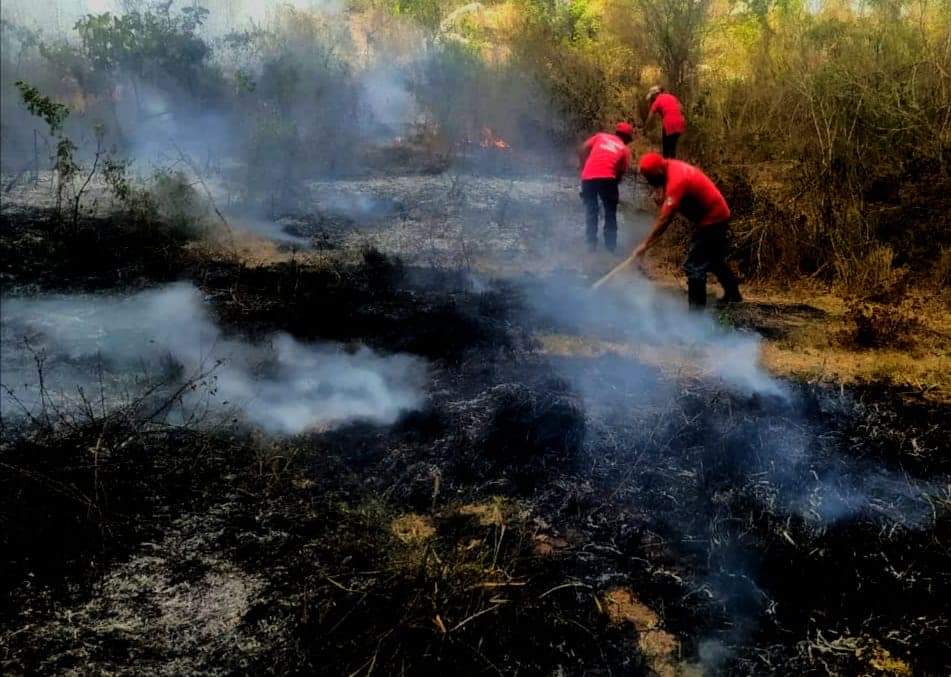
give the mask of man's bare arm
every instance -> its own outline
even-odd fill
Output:
[[[675,209],[664,208],[661,211],[653,227],[649,233],[633,252],[632,257],[638,258],[644,255],[649,248],[653,246],[657,242],[667,229],[673,220],[676,213]]]

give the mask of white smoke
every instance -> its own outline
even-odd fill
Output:
[[[928,526],[933,515],[928,496],[941,494],[940,483],[914,481],[881,465],[831,452],[820,438],[825,431],[805,414],[803,404],[789,384],[771,375],[760,363],[761,340],[756,333],[739,331],[717,321],[715,314],[690,312],[683,294],[667,292],[637,273],[595,291],[581,284],[549,279],[528,293],[528,301],[551,330],[577,336],[581,342],[592,341],[618,357],[611,362],[611,383],[606,385],[604,374],[587,366],[587,360],[566,360],[560,369],[576,385],[590,411],[611,411],[635,398],[646,407],[664,407],[693,381],[712,398],[719,391],[731,394],[741,405],[749,397],[751,411],[747,429],[735,430],[735,423],[727,419],[711,421],[719,440],[740,434],[739,445],[751,443],[745,436],[756,435],[759,450],[744,471],[760,477],[759,501],[784,514],[797,515],[811,525],[827,525],[861,516],[871,516],[912,529]],[[645,363],[645,350],[653,362]]]
[[[240,417],[272,434],[289,434],[361,420],[390,424],[402,413],[420,406],[424,399],[427,371],[423,361],[408,355],[381,356],[363,346],[350,353],[337,344],[304,344],[285,334],[275,334],[267,342],[256,344],[226,336],[210,317],[198,290],[189,284],[178,284],[127,296],[65,295],[4,299],[2,310],[2,391],[0,409],[6,420],[25,409],[35,412],[41,404],[35,355],[42,356],[44,390],[63,407],[79,397],[80,389],[86,399],[113,401],[121,394],[143,389],[146,376],[151,380],[171,366],[182,370],[182,381],[210,371],[209,390],[197,388],[185,398],[186,408],[211,405],[212,411],[237,411]]]
[[[754,333],[741,333],[723,326],[711,314],[689,312],[684,299],[663,291],[641,275],[633,274],[615,284],[595,291],[575,284],[556,282],[544,285],[541,292],[529,299],[543,316],[551,318],[584,336],[619,340],[636,348],[646,346],[660,348],[699,373],[719,380],[730,390],[747,395],[765,395],[785,398],[788,394],[782,383],[770,376],[760,364],[760,337]]]
[[[420,114],[419,107],[406,81],[407,75],[395,67],[382,65],[364,72],[361,77],[361,107],[370,113],[372,124],[365,130],[370,134],[378,134],[386,132],[392,135],[400,135],[408,133],[412,124],[417,121]]]

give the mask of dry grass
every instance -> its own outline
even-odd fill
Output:
[[[458,513],[465,516],[472,516],[476,518],[481,526],[502,526],[505,522],[504,512],[505,508],[504,499],[497,498],[489,502],[466,504],[459,508]]]
[[[614,624],[630,623],[639,633],[654,629],[660,625],[660,618],[655,612],[637,598],[633,592],[625,588],[614,588],[605,593],[602,603],[603,608],[609,619]]]
[[[857,324],[857,304],[830,290],[827,285],[804,281],[795,286],[764,283],[746,285],[743,290],[747,303],[738,309],[751,308],[754,315],[761,312],[758,308],[768,308],[771,326],[780,336],[764,336],[761,355],[762,365],[775,375],[808,381],[847,385],[876,383],[906,387],[936,402],[951,403],[951,308],[946,299],[915,290],[906,290],[904,300],[897,304],[867,304],[871,318],[864,324]],[[550,354],[593,357],[608,354],[625,355],[659,368],[668,375],[703,376],[692,353],[687,358],[673,347],[642,346],[585,337],[550,334],[539,336],[543,351]],[[682,276],[674,266],[655,259],[648,272],[655,284],[669,289],[682,287]],[[811,308],[815,314],[795,312],[802,308]],[[857,340],[862,335],[872,341]]]
[[[656,612],[639,600],[633,592],[626,588],[612,588],[605,593],[600,603],[611,624],[621,626],[632,625],[637,634],[637,646],[652,671],[662,677],[690,674],[691,667],[679,665],[677,659],[680,652],[680,642],[676,637],[662,628],[662,621]]]
[[[423,516],[413,513],[409,513],[393,520],[390,527],[392,533],[402,542],[408,544],[419,543],[427,541],[435,535],[435,530],[431,518]]]
[[[914,312],[906,306],[877,305],[857,315],[855,307],[839,296],[802,286],[783,290],[772,287],[755,287],[747,292],[748,301],[784,304],[806,303],[825,312],[825,317],[804,321],[791,321],[789,333],[781,339],[764,341],[762,362],[774,374],[815,381],[846,384],[881,383],[908,387],[938,402],[951,402],[951,309],[940,299],[918,297],[913,304]],[[856,341],[857,336],[864,336],[870,340]]]

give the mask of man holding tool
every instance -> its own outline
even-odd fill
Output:
[[[723,196],[710,179],[698,168],[681,161],[664,159],[658,153],[644,154],[639,163],[639,171],[656,191],[656,200],[660,206],[660,211],[652,229],[622,266],[638,260],[659,240],[679,211],[693,224],[693,233],[684,267],[688,280],[688,299],[691,309],[703,309],[706,304],[706,279],[708,271],[714,273],[724,290],[721,305],[742,302],[738,281],[726,262],[729,253],[728,230],[730,210]]]
[[[619,200],[619,183],[629,168],[631,161],[631,154],[628,145],[632,142],[634,131],[632,125],[626,122],[621,122],[616,125],[614,134],[604,132],[598,133],[587,139],[579,149],[579,163],[581,170],[581,198],[584,204],[586,215],[586,233],[588,246],[591,251],[596,250],[599,215],[599,199],[604,209],[604,241],[606,249],[611,252],[615,252],[617,237],[617,212]]]

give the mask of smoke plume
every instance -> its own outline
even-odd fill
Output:
[[[235,411],[243,420],[273,434],[293,434],[314,428],[335,426],[358,420],[387,423],[424,402],[427,373],[424,363],[408,355],[380,356],[364,346],[351,352],[336,344],[310,345],[279,333],[260,344],[226,336],[210,317],[197,289],[186,283],[130,295],[79,296],[67,295],[4,299],[2,318],[2,412],[5,420],[28,411],[35,414],[42,404],[37,359],[41,361],[44,396],[61,408],[82,398],[110,403],[135,395],[171,373],[170,389],[190,379],[199,379],[204,387],[188,388],[182,414],[189,417],[198,406],[218,413]]]

